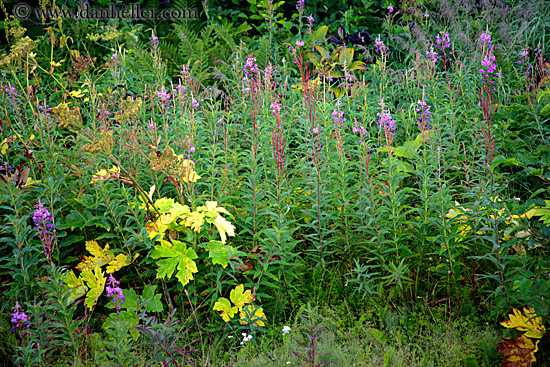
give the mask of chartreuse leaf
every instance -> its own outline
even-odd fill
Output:
[[[192,248],[187,248],[184,242],[174,240],[171,245],[169,241],[161,240],[161,244],[154,247],[151,257],[155,259],[163,258],[157,261],[159,268],[157,271],[157,278],[170,278],[177,268],[176,278],[185,286],[189,281],[193,279],[193,274],[198,272],[196,264],[193,259],[199,258]]]
[[[229,322],[232,317],[238,312],[238,308],[236,307],[232,307],[230,301],[223,297],[218,299],[214,305],[214,310],[217,311],[221,311],[221,315],[224,321]]]
[[[245,304],[250,303],[254,301],[254,296],[252,295],[250,289],[245,292],[244,291],[244,285],[241,284],[237,286],[230,293],[230,298],[233,303],[238,309],[240,311],[241,311]]]
[[[70,271],[64,279],[64,282],[69,289],[71,293],[68,300],[71,303],[85,295],[88,289],[81,278],[77,278],[74,272]]]
[[[81,277],[86,284],[89,289],[87,293],[85,302],[87,307],[91,310],[95,305],[99,297],[103,292],[105,287],[106,279],[103,273],[99,267],[96,267],[93,272],[87,269],[82,272]]]
[[[536,316],[536,312],[529,306],[523,307],[524,315],[517,309],[513,309],[514,314],[509,314],[510,320],[505,321],[500,324],[507,328],[514,328],[520,331],[525,331],[524,336],[531,338],[535,338],[540,339],[545,333],[545,327],[542,323],[542,318]]]
[[[206,244],[206,246],[209,252],[209,257],[212,259],[212,263],[221,265],[224,269],[228,265],[232,258],[236,253],[235,249],[231,246],[225,245],[220,241],[213,240]]]

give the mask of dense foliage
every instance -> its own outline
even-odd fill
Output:
[[[260,0],[232,4],[174,2],[172,8],[200,8],[200,18],[155,22],[114,19],[105,22],[57,18],[40,30],[10,17],[3,22],[7,43],[0,61],[0,152],[0,277],[1,281],[0,358],[21,365],[270,365],[407,365],[530,366],[550,361],[548,336],[550,283],[550,65],[546,46],[550,25],[550,8],[547,2],[382,1],[327,1],[324,7]],[[442,334],[453,349],[432,341]]]

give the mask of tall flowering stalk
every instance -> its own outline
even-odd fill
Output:
[[[378,219],[376,207],[378,205],[374,191],[373,177],[371,171],[371,156],[374,150],[368,143],[368,133],[366,127],[355,119],[352,131],[358,134],[360,139],[359,142],[359,153],[367,180],[367,185],[370,213],[372,217],[373,221],[377,246],[377,254],[379,258],[380,266],[382,269],[383,275],[385,275],[386,269],[385,261],[382,252],[382,246],[381,235],[378,224]]]
[[[496,79],[499,75],[496,71],[496,59],[493,53],[493,48],[489,48],[489,52],[485,54],[481,63],[483,67],[478,70],[482,77],[481,79],[482,85],[479,94],[480,105],[485,122],[481,126],[481,130],[486,150],[486,155],[485,159],[486,167],[486,176],[488,173],[488,169],[491,165],[494,157],[495,143],[491,128],[491,121],[498,107],[496,84]]]
[[[382,102],[379,104],[381,112],[377,113],[378,119],[379,117],[378,124],[378,129],[384,134],[385,142],[388,152],[390,159],[392,155],[392,148],[394,137],[395,137],[396,129],[395,121],[391,115],[390,111],[386,108],[387,106]]]
[[[39,198],[37,205],[34,206],[35,209],[33,217],[37,234],[41,241],[43,246],[43,252],[51,266],[53,266],[52,258],[52,253],[55,248],[56,244],[56,231],[54,228],[54,224],[53,217],[48,209],[44,208],[44,205]]]
[[[125,299],[122,289],[119,287],[120,283],[118,280],[117,281],[111,273],[106,282],[107,297],[110,297],[112,305],[116,308],[117,316],[117,322],[120,314],[120,309]]]

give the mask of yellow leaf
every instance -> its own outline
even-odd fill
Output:
[[[199,232],[201,231],[201,227],[204,222],[204,213],[194,212],[188,214],[186,219],[185,226],[187,227],[191,227],[194,231]]]
[[[105,286],[106,280],[100,268],[96,267],[93,272],[87,269],[82,272],[81,277],[86,283],[89,289],[87,293],[85,302],[87,307],[91,310],[95,305],[99,297],[103,292]]]
[[[248,305],[241,310],[239,315],[240,317],[239,323],[242,325],[246,325],[252,322],[254,326],[259,327],[264,327],[265,325],[263,320],[267,320],[262,307],[258,308],[252,305]]]
[[[542,318],[536,316],[536,312],[529,305],[523,308],[525,316],[517,309],[513,309],[513,314],[508,315],[511,319],[500,323],[507,328],[514,328],[520,331],[525,331],[524,336],[531,338],[535,338],[540,339],[545,333],[545,327],[542,323]]]
[[[106,273],[110,274],[121,269],[121,268],[130,264],[131,263],[126,261],[126,260],[128,256],[127,254],[118,254],[113,260],[109,262],[107,267],[106,269]]]
[[[221,315],[224,321],[229,322],[231,318],[235,315],[238,310],[236,307],[232,307],[230,301],[223,297],[218,299],[214,305],[213,309],[216,311],[221,311]]]
[[[255,297],[252,295],[250,290],[248,290],[244,292],[244,286],[245,285],[241,284],[237,286],[230,293],[230,298],[233,303],[238,309],[240,311],[241,311],[245,304],[253,302]]]
[[[101,267],[113,260],[114,256],[113,254],[108,252],[109,246],[107,243],[104,249],[103,249],[98,245],[96,241],[92,240],[90,241],[86,241],[86,248],[93,256],[84,256],[84,260],[79,263],[76,267],[76,269],[82,271],[87,270],[91,271],[97,267]]]
[[[234,236],[235,234],[234,235],[235,226],[233,225],[228,221],[224,218],[220,216],[218,216],[214,218],[214,224],[216,227],[220,235],[222,243],[225,244],[227,238],[226,233],[230,236]]]
[[[84,296],[88,290],[83,281],[82,278],[77,278],[74,272],[70,271],[64,279],[64,283],[69,289],[71,293],[68,300],[70,304],[71,303],[80,298]]]

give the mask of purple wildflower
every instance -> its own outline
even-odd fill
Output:
[[[7,97],[13,101],[15,102],[17,97],[18,96],[17,91],[15,87],[11,86],[11,83],[9,86],[5,88],[5,90],[8,94]]]
[[[377,51],[383,55],[388,51],[388,48],[380,38],[380,35],[376,38],[375,43],[375,47],[376,51]]]
[[[305,6],[305,0],[298,0],[297,2],[296,9],[299,11],[303,11],[303,10]]]
[[[161,90],[157,91],[157,98],[159,102],[163,103],[165,109],[167,109],[170,107],[168,106],[171,96],[163,87]]]
[[[365,143],[367,135],[368,135],[367,130],[362,124],[358,123],[356,119],[355,120],[352,130],[355,133],[359,133],[360,140],[360,144]]]
[[[199,102],[194,98],[192,100],[192,105],[195,110],[198,110],[200,105],[199,106]]]
[[[393,13],[394,9],[395,8],[391,5],[387,7],[387,9],[390,14]]]
[[[336,109],[332,112],[333,122],[336,128],[339,130],[344,126],[346,120],[344,117],[344,111],[340,111],[339,109],[340,108]]]
[[[378,130],[383,130],[385,137],[387,146],[391,146],[396,132],[396,126],[395,121],[392,117],[390,111],[386,109],[386,105],[382,101],[379,108],[382,111],[376,114],[379,118],[378,125]]]
[[[443,52],[445,52],[444,50],[449,47],[450,47],[450,43],[449,34],[450,33],[441,31],[436,37],[436,45],[435,47],[439,49]]]
[[[303,46],[305,45],[304,41],[299,41],[301,40],[296,39],[296,46],[301,47],[299,46]]]
[[[431,130],[431,126],[430,125],[431,119],[430,106],[428,105],[427,104],[425,100],[421,100],[417,102],[418,107],[416,110],[417,113],[420,113],[420,116],[418,118],[418,122],[419,130],[423,133],[427,130]]]
[[[114,307],[115,306],[117,311],[117,315],[121,314],[120,313],[120,309],[125,298],[122,290],[119,286],[120,282],[116,280],[112,274],[110,274],[107,280],[106,284],[107,296],[109,297],[113,297],[111,301]]]
[[[482,34],[479,38],[479,42],[481,43],[481,46],[485,46],[490,47],[491,45],[492,40],[491,39],[491,34],[488,30]]]
[[[20,329],[22,326],[22,324],[26,324],[26,328],[30,326],[30,323],[28,321],[28,315],[24,312],[22,308],[19,304],[17,300],[14,307],[12,307],[13,313],[11,313],[12,318],[11,322],[15,324],[11,329],[14,330],[17,328]]]
[[[108,110],[98,109],[98,117],[103,120],[105,120],[109,117],[110,113]]]
[[[432,64],[436,64],[438,60],[438,56],[437,52],[434,51],[433,46],[429,49],[431,50],[426,51],[426,57]]]
[[[157,49],[159,45],[159,41],[158,37],[156,37],[153,33],[152,35],[149,39],[149,42],[152,48],[155,50]]]
[[[314,17],[310,14],[307,18],[308,23],[311,25],[313,23],[314,23],[315,20]]]
[[[244,67],[244,72],[247,77],[250,77],[252,73],[253,74],[254,74],[258,72],[258,67],[256,63],[256,59],[251,53],[248,57]]]
[[[270,108],[272,111],[272,115],[275,116],[279,116],[280,114],[281,109],[281,105],[276,101],[275,101],[271,103]]]
[[[55,245],[56,233],[53,222],[53,217],[49,211],[49,210],[43,207],[44,205],[39,198],[37,205],[34,206],[35,209],[33,217],[33,220],[35,224],[35,228],[42,243],[44,252],[51,265],[52,264],[51,257],[52,252]]]

